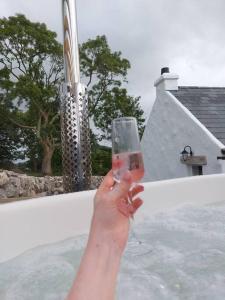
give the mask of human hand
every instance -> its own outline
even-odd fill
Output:
[[[124,250],[128,238],[129,228],[129,218],[132,217],[139,207],[142,205],[143,201],[139,197],[135,198],[130,204],[128,201],[128,193],[131,194],[132,198],[145,189],[142,185],[137,185],[130,191],[132,180],[130,172],[127,172],[122,178],[120,183],[115,183],[112,171],[110,171],[106,176],[103,181],[96,193],[94,201],[94,209],[93,224],[94,228],[98,228],[98,233],[101,234],[101,233],[106,234],[116,243],[120,250]]]
[[[133,198],[144,189],[142,185],[137,185],[130,191],[132,182],[131,175],[128,171],[117,185],[114,181],[112,171],[110,171],[106,176],[96,193],[94,200],[94,212],[88,242],[78,271],[73,285],[66,300],[80,300],[84,299],[103,300],[111,300],[115,299],[116,280],[119,269],[121,257],[128,238],[129,228],[129,219],[142,204],[142,200],[138,197],[130,203],[128,201],[128,192]]]

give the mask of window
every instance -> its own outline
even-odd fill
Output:
[[[195,176],[199,175],[203,175],[203,167],[201,166],[192,166],[192,175]]]

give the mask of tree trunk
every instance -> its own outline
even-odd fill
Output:
[[[49,146],[49,145],[43,142],[43,144],[42,142],[44,152],[43,150],[42,168],[42,174],[45,175],[52,175],[52,167],[51,162],[54,151],[54,149],[50,147]]]

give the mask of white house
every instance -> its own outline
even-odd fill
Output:
[[[169,73],[169,68],[162,68],[161,75],[155,83],[156,91],[156,99],[149,117],[142,140],[142,148],[144,157],[145,169],[145,176],[144,181],[151,181],[206,174],[225,173],[225,161],[223,155],[225,147],[225,88],[178,86],[178,75]],[[182,153],[189,153],[189,157],[183,159]],[[192,156],[190,156],[190,150],[192,150]]]

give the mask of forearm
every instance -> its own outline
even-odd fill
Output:
[[[98,225],[93,222],[89,238],[88,244],[81,262],[74,284],[67,299],[68,300],[113,300],[115,295],[116,282],[119,269],[122,251],[109,233],[98,227]]]

